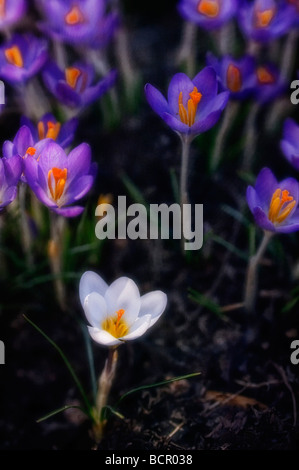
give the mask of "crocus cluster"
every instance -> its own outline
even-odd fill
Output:
[[[114,281],[110,286],[97,274],[88,270],[83,275],[80,281],[79,290],[80,300],[87,319],[91,326],[88,326],[89,333],[94,340],[101,345],[110,346],[119,346],[123,342],[135,339],[141,336],[151,327],[155,324],[165,310],[167,302],[167,296],[161,291],[154,291],[144,295],[140,296],[139,290],[134,281],[126,277],[122,277]]]

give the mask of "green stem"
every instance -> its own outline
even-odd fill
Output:
[[[65,226],[65,219],[50,211],[50,227],[51,235],[48,247],[48,252],[51,269],[55,277],[55,287],[57,299],[62,310],[66,310],[66,297],[65,286],[62,277],[63,266],[62,265],[62,254],[63,238]]]
[[[245,290],[244,308],[250,313],[254,313],[253,312],[255,308],[258,282],[257,283],[258,274],[257,272],[260,261],[262,257],[265,252],[267,247],[270,240],[273,235],[272,232],[265,231],[262,241],[256,254],[251,257],[249,261],[247,272]]]
[[[34,263],[33,264],[32,244],[30,228],[29,223],[28,216],[26,212],[26,192],[27,186],[25,183],[21,182],[19,189],[19,205],[20,209],[21,227],[21,234],[23,247],[25,254],[28,267],[32,267]]]
[[[187,183],[188,175],[189,158],[190,152],[190,148],[191,140],[189,136],[181,136],[182,148],[181,162],[180,183],[180,201],[181,209],[183,208],[183,204],[188,204],[189,202]]]

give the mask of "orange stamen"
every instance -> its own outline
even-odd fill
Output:
[[[271,84],[275,83],[275,78],[273,74],[265,67],[258,67],[257,72],[256,70],[258,80],[260,84]]]
[[[194,87],[193,91],[189,94],[190,98],[187,103],[187,111],[183,103],[183,93],[181,92],[180,91],[178,101],[179,109],[179,115],[182,122],[190,127],[194,124],[198,105],[202,98],[202,94],[198,91],[196,87]]]
[[[220,9],[218,0],[202,0],[198,3],[197,10],[198,12],[208,17],[213,18],[217,17],[219,13]]]
[[[54,123],[49,121],[48,123],[47,121],[48,130],[46,136],[46,138],[50,138],[54,140],[56,140],[58,136],[60,131],[61,125],[59,122]]]
[[[240,91],[242,87],[242,78],[240,70],[236,65],[230,64],[227,70],[227,76],[226,78],[227,82],[227,86],[231,91],[235,93]]]
[[[38,132],[39,140],[43,140],[45,137],[45,127],[43,122],[41,121],[39,121],[37,126]]]
[[[289,215],[295,206],[296,202],[293,197],[289,195],[289,191],[287,190],[282,191],[279,187],[274,193],[272,197],[269,209],[268,217],[271,222],[275,224],[281,224]]]
[[[267,10],[261,11],[257,10],[256,13],[255,18],[256,16],[256,26],[259,28],[264,28],[269,26],[274,17],[276,12],[275,8],[272,8]]]
[[[65,20],[66,24],[70,25],[70,26],[79,24],[84,22],[84,16],[82,12],[79,8],[78,6],[74,5],[65,17]]]
[[[65,187],[67,176],[67,170],[66,168],[62,169],[56,168],[55,167],[48,171],[48,187],[53,200],[56,202],[60,199],[63,193]]]
[[[74,67],[67,67],[65,71],[66,82],[73,88],[75,88],[77,84],[78,78],[80,77],[81,73],[81,72],[78,68]]]
[[[12,46],[12,47],[5,50],[5,56],[8,62],[13,65],[20,68],[24,66],[22,55],[20,49],[16,46]]]
[[[34,156],[36,152],[36,149],[33,147],[29,147],[26,152],[26,154],[28,154],[32,156]]]

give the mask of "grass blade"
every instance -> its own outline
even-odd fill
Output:
[[[56,415],[64,411],[72,408],[77,409],[79,409],[86,414],[85,410],[79,406],[73,405],[66,405],[58,409],[54,410],[46,415],[38,419],[36,422],[39,423],[44,421],[51,417]]]

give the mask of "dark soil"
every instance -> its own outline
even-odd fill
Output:
[[[122,240],[108,241],[96,260],[86,265],[83,258],[78,275],[89,269],[97,271],[109,282],[124,274],[136,280],[142,294],[159,288],[168,294],[168,309],[153,329],[141,339],[124,345],[119,350],[118,372],[109,403],[114,404],[122,394],[136,387],[195,372],[202,372],[198,377],[135,393],[123,400],[119,407],[124,419],[112,416],[107,425],[106,434],[98,450],[256,450],[295,450],[299,443],[297,402],[299,395],[299,366],[290,364],[291,340],[299,338],[297,306],[283,314],[283,308],[291,298],[291,291],[296,285],[296,278],[292,275],[299,253],[298,236],[277,237],[266,254],[260,270],[259,295],[256,311],[251,317],[242,309],[227,309],[221,316],[191,299],[190,289],[203,293],[222,307],[241,302],[247,261],[210,237],[211,232],[244,252],[248,253],[248,233],[246,228],[223,210],[224,205],[242,212],[252,222],[245,204],[246,184],[238,172],[238,158],[229,153],[216,177],[207,174],[206,149],[213,140],[215,131],[211,131],[193,143],[189,184],[191,201],[204,204],[205,242],[200,251],[182,256],[178,241],[136,241]],[[69,410],[38,424],[37,419],[64,405],[80,404],[80,396],[57,351],[23,318],[24,313],[41,328],[62,348],[87,390],[91,389],[86,351],[80,321],[85,322],[78,296],[78,281],[68,281],[68,313],[60,311],[55,300],[51,282],[43,284],[29,290],[6,279],[1,286],[0,334],[6,348],[6,365],[0,367],[0,448],[7,450],[87,450],[95,447],[89,435],[89,424],[80,410]],[[143,97],[137,113],[124,116],[120,127],[104,131],[87,114],[82,121],[77,140],[90,142],[100,169],[96,186],[90,198],[94,208],[99,193],[129,196],[122,177],[127,174],[149,203],[174,202],[170,173],[179,171],[179,140],[150,109]],[[131,39],[135,60],[143,75],[143,83],[150,82],[164,90],[171,76],[176,70],[173,59],[180,38],[181,20],[172,8],[158,16],[131,12]],[[283,178],[290,169],[279,154],[278,137],[262,135],[258,156]],[[96,371],[100,374],[108,351],[94,343]],[[78,222],[73,221],[69,224],[74,230]],[[262,167],[257,158],[256,171]],[[271,165],[274,154],[276,163]]]

